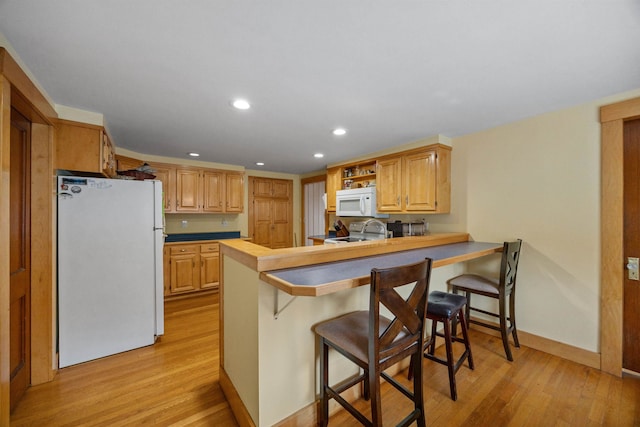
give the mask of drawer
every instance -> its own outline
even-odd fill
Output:
[[[182,245],[178,246],[171,246],[170,251],[171,255],[186,254],[194,254],[198,252],[198,245]]]
[[[214,252],[219,252],[219,244],[217,243],[210,243],[208,244],[201,244],[200,247],[200,251],[201,253]]]

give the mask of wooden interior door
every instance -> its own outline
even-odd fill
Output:
[[[272,222],[272,228],[271,247],[272,249],[292,247],[292,224],[290,210],[290,199],[281,199],[275,198],[271,200]]]
[[[292,220],[293,215],[291,198],[293,185],[291,180],[249,177],[249,232],[253,243],[271,248],[283,248],[292,246],[293,225]]]
[[[251,235],[253,243],[271,248],[271,231],[272,223],[271,200],[270,198],[256,197],[251,204],[253,206],[252,213],[250,220],[253,227],[253,231]]]
[[[629,121],[624,123],[624,249],[625,263],[629,264],[628,257],[640,258],[640,119]],[[623,294],[623,368],[632,371],[640,373],[640,280],[631,280],[629,265],[624,279]]]
[[[11,115],[10,156],[10,374],[10,405],[13,410],[30,384],[30,343],[31,339],[30,322],[30,189],[30,163],[31,129],[30,122],[16,110],[12,108]]]

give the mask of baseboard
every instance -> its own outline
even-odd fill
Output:
[[[236,390],[228,375],[222,366],[220,366],[219,373],[219,380],[220,386],[229,404],[233,414],[240,427],[256,427],[256,425],[253,421],[249,413]]]
[[[601,354],[593,352],[556,341],[519,330],[517,331],[518,337],[521,346],[522,345],[568,360],[600,370],[601,368]],[[475,324],[471,324],[470,328],[477,331],[490,335],[500,337],[500,332],[483,327]],[[484,319],[477,319],[486,322],[488,322]]]
[[[558,357],[600,370],[600,354],[596,353],[555,341],[522,331],[518,331],[518,337],[521,345],[554,355]],[[299,410],[290,416],[274,425],[276,427],[294,427],[306,425],[316,425],[316,416],[319,404],[319,400]],[[361,396],[361,387],[357,385],[346,391],[343,395],[347,401],[352,402]],[[392,367],[386,372],[393,376],[409,366],[408,359]],[[498,337],[500,337],[500,333],[474,324],[470,328],[479,332]],[[331,401],[334,405],[330,406],[330,414],[341,408],[337,403]],[[437,346],[442,345],[443,341],[440,342]],[[517,358],[517,350],[515,352]]]

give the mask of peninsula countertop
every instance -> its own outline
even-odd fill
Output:
[[[354,259],[386,254],[397,252],[470,241],[468,233],[436,233],[424,236],[415,236],[357,242],[342,244],[308,246],[278,249],[272,249],[241,240],[220,241],[222,254],[231,256],[246,266],[258,272],[272,271]]]
[[[500,252],[503,247],[502,243],[476,242],[459,242],[404,251],[321,264],[260,273],[260,279],[293,296],[318,296],[356,287],[370,283],[370,273],[372,268],[385,268],[414,263],[430,257],[433,261],[433,268],[439,267]]]
[[[271,249],[246,242],[235,240],[221,243],[222,252],[234,258],[258,273],[261,280],[293,296],[318,296],[364,285],[369,283],[371,268],[376,267],[382,268],[416,262],[427,257],[434,259],[434,268],[483,256],[498,252],[502,249],[502,243],[470,242],[468,233],[443,233],[437,234],[358,242],[336,245],[325,245],[280,249]]]

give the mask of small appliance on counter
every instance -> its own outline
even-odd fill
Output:
[[[428,223],[424,222],[417,222],[403,223],[400,221],[396,221],[392,223],[391,222],[387,223],[387,229],[392,233],[393,237],[416,236],[420,236],[428,234]]]

